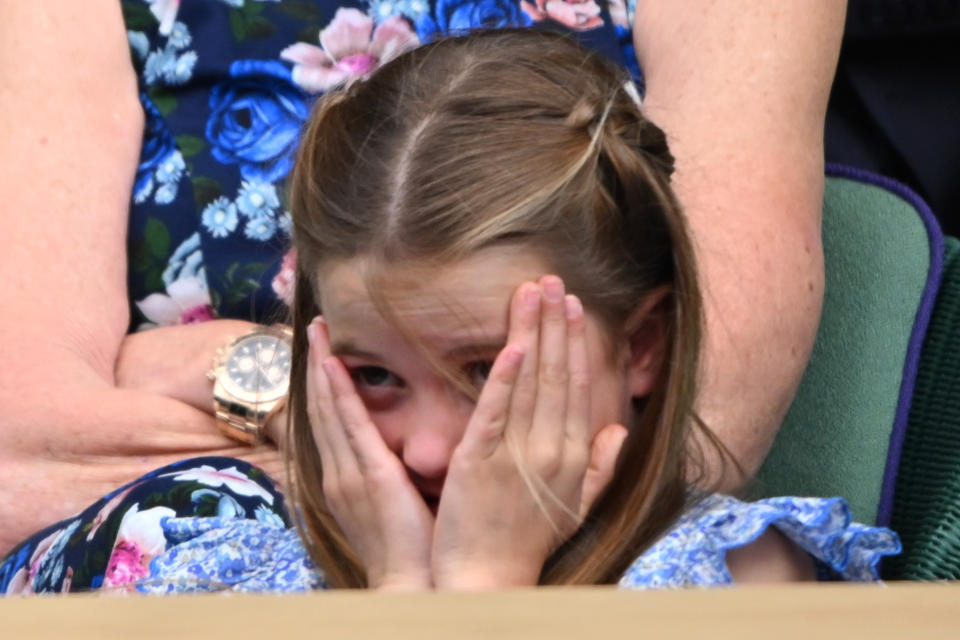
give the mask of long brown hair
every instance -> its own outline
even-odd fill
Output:
[[[294,354],[290,393],[289,453],[292,494],[305,544],[332,587],[365,587],[364,570],[323,501],[322,469],[306,413],[306,325],[320,312],[316,276],[324,265],[359,256],[373,265],[450,263],[488,246],[518,242],[539,252],[590,312],[602,320],[611,335],[621,335],[632,311],[652,290],[667,288],[670,293],[661,307],[666,320],[666,350],[656,388],[638,405],[613,478],[575,535],[549,558],[540,577],[543,584],[592,584],[613,582],[683,509],[687,498],[687,431],[696,422],[692,411],[701,335],[701,301],[684,218],[668,183],[673,164],[663,132],[644,117],[625,85],[627,75],[599,55],[586,51],[566,37],[537,30],[498,30],[441,40],[397,57],[367,80],[321,99],[304,134],[289,190],[298,262],[293,310]]]

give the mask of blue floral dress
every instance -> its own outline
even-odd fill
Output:
[[[231,590],[254,592],[294,592],[325,588],[323,573],[312,564],[297,532],[287,516],[282,496],[261,470],[237,459],[208,457],[184,461],[153,472],[103,498],[82,513],[50,527],[16,547],[0,564],[0,594],[101,590],[170,593]],[[630,566],[618,584],[624,588],[653,588],[732,584],[725,558],[726,552],[752,542],[773,526],[808,553],[822,580],[877,580],[880,559],[900,551],[898,538],[891,530],[855,524],[843,499],[777,498],[747,503],[720,494],[703,497]]]
[[[132,330],[226,317],[271,322],[283,317],[292,292],[293,256],[289,254],[290,215],[284,201],[283,181],[291,169],[300,134],[314,100],[325,92],[365,76],[396,55],[446,33],[459,33],[473,28],[536,25],[572,32],[582,43],[633,69],[639,79],[629,28],[634,0],[358,0],[123,0],[122,7],[146,121],[141,156],[132,197],[128,242]]]

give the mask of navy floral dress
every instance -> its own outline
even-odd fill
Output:
[[[291,294],[294,259],[288,254],[291,217],[285,206],[283,182],[291,170],[300,133],[315,98],[364,76],[400,53],[448,33],[460,33],[474,28],[535,25],[573,32],[585,46],[601,51],[620,64],[636,68],[629,26],[633,7],[622,0],[192,0],[124,0],[122,6],[146,120],[142,152],[133,192],[128,240],[132,330],[226,317],[271,322],[283,316]]]
[[[640,83],[631,41],[633,0],[125,0],[121,3],[146,122],[129,219],[129,285],[133,330],[227,317],[269,322],[284,315],[291,293],[294,258],[290,252],[290,216],[284,201],[283,181],[291,170],[301,129],[317,96],[365,76],[396,55],[444,34],[485,27],[540,26],[572,32],[581,42],[629,68]],[[100,590],[111,591],[174,592],[216,590],[300,591],[324,586],[322,573],[313,567],[291,523],[282,496],[262,471],[234,458],[198,458],[159,469],[115,491],[76,516],[46,528],[14,548],[0,564],[0,594]],[[620,582],[623,587],[729,583],[724,558],[725,551],[748,543],[774,525],[809,552],[826,578],[875,579],[878,560],[900,549],[894,533],[853,523],[842,500],[785,498],[748,504],[721,495],[705,498],[632,566]]]

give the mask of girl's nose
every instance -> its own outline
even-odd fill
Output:
[[[445,476],[454,450],[461,440],[470,414],[469,407],[455,398],[445,397],[425,401],[421,411],[416,411],[412,422],[406,431],[402,452],[402,460],[412,475],[428,482],[435,481],[441,483]]]

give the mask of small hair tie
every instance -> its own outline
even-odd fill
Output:
[[[642,107],[642,98],[634,82],[630,78],[624,82],[623,87],[624,92],[630,97],[640,110]]]

